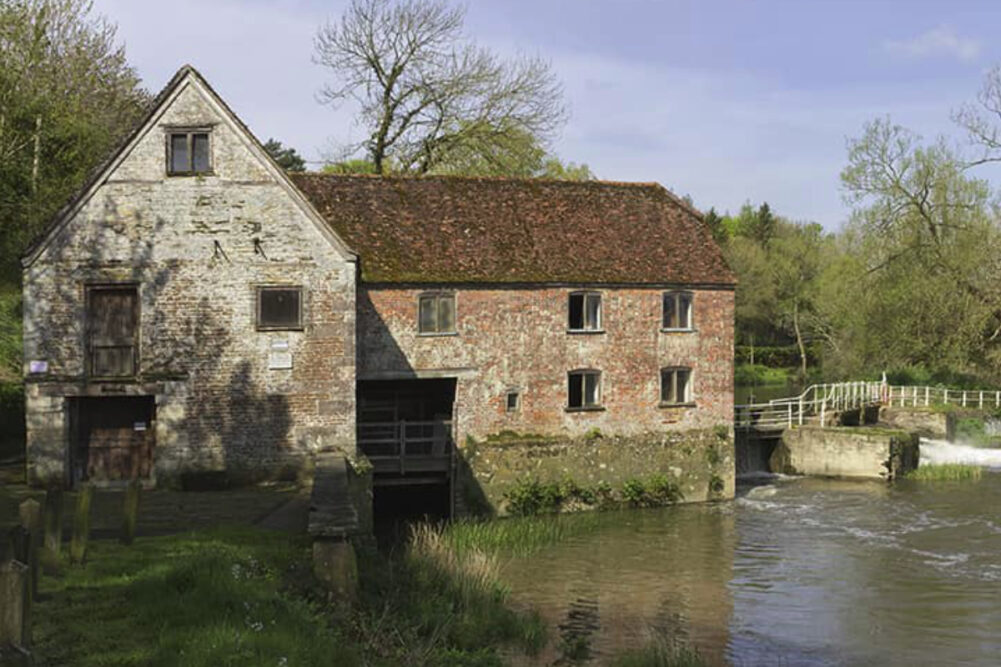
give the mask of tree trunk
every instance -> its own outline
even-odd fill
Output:
[[[31,182],[31,186],[32,194],[37,194],[38,188],[38,183],[40,160],[41,137],[40,139],[42,123],[42,119],[41,115],[37,115],[35,121],[35,130],[33,140],[33,156]]]
[[[799,309],[798,302],[795,302],[793,312],[793,324],[797,345],[799,349],[801,360],[801,380],[805,383],[807,372],[807,358],[799,321]]]

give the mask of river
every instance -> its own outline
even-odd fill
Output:
[[[598,529],[524,558],[508,558],[503,572],[515,603],[539,609],[557,639],[537,664],[551,664],[560,657],[559,645],[585,647],[596,665],[611,655],[663,636],[695,648],[709,664],[760,665],[995,665],[1001,663],[1001,473],[988,472],[977,482],[857,482],[796,478],[774,478],[741,485],[735,502],[602,514]],[[922,447],[942,461],[979,455],[981,465],[1001,465],[1001,453],[932,442]]]

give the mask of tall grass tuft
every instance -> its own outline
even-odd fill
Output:
[[[611,662],[612,667],[704,667],[706,663],[697,651],[684,645],[663,637],[659,637],[644,646],[623,653]]]
[[[907,474],[907,478],[919,481],[968,481],[979,480],[982,475],[982,468],[976,465],[952,463],[943,464],[923,465]]]
[[[463,520],[452,522],[441,531],[441,536],[451,549],[459,554],[477,550],[492,554],[519,556],[528,555],[542,548],[561,542],[578,535],[590,533],[597,529],[604,515],[593,513],[579,513],[567,515],[546,515],[500,519],[487,521]]]

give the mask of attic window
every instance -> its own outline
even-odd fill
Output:
[[[568,314],[568,329],[573,332],[589,331],[594,332],[601,332],[601,294],[596,292],[576,292],[569,295]]]
[[[692,294],[688,292],[666,292],[663,296],[663,319],[662,328],[666,330],[692,330]]]
[[[173,131],[168,134],[168,174],[173,175],[194,175],[211,173],[210,144],[209,133],[205,131]]]
[[[455,295],[451,293],[429,293],[419,296],[418,319],[418,330],[420,334],[428,335],[455,334]]]

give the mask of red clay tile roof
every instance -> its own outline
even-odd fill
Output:
[[[293,181],[337,233],[360,257],[363,281],[373,283],[577,283],[713,285],[733,286],[735,279],[699,214],[658,184],[449,177],[410,178],[309,174],[290,174]]]

